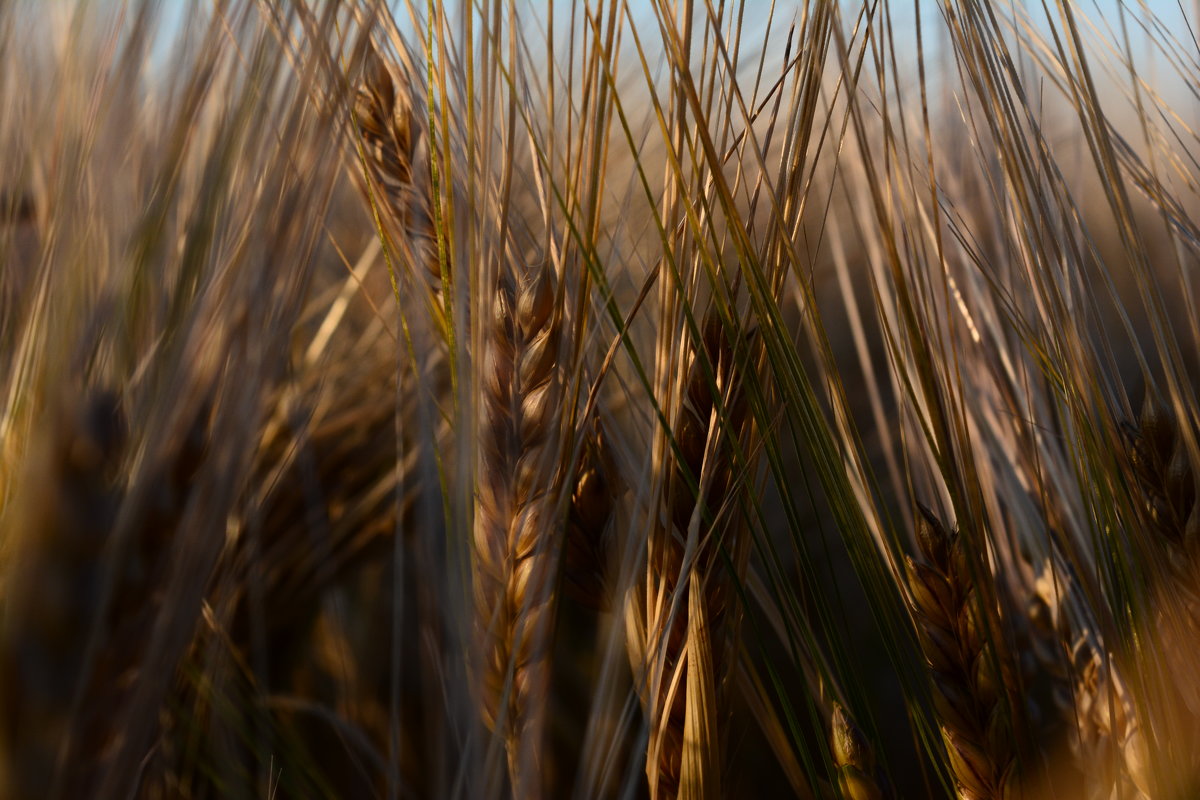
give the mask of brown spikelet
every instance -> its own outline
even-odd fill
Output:
[[[742,568],[745,542],[731,497],[735,479],[730,449],[739,442],[745,452],[748,441],[745,394],[739,388],[735,355],[718,320],[705,321],[701,346],[693,351],[686,379],[684,396],[673,427],[677,449],[664,490],[665,507],[649,539],[646,596],[638,592],[647,645],[640,668],[645,678],[651,732],[647,755],[647,770],[652,798],[674,798],[698,783],[695,776],[684,775],[686,765],[698,763],[684,751],[703,746],[708,750],[702,784],[719,792],[720,732],[711,720],[693,718],[724,713],[738,619],[732,596],[734,582],[722,550],[736,571]],[[727,418],[715,420],[714,382]],[[684,572],[689,536],[695,536],[695,557]],[[692,663],[694,649],[712,668],[698,671]],[[709,739],[699,742],[689,731],[705,731]],[[749,359],[743,342],[740,364]],[[700,598],[691,596],[699,588]]]
[[[547,658],[553,619],[554,523],[556,496],[559,378],[557,367],[559,332],[554,276],[546,265],[521,284],[503,276],[498,287],[484,365],[480,455],[474,538],[474,562],[476,617],[484,660],[481,696],[484,720],[506,743],[515,796],[532,797],[540,794],[540,750],[544,723],[541,705],[547,686]]]
[[[354,112],[363,148],[360,170],[356,176],[369,208],[378,211],[388,233],[393,236],[404,260],[423,270],[434,288],[440,286],[441,272],[433,230],[427,160],[417,132],[411,96],[406,85],[395,81],[383,59],[372,47],[367,52],[363,81],[356,96]]]
[[[831,745],[841,796],[849,800],[881,800],[885,796],[878,779],[874,753],[868,742],[844,708],[835,703],[831,723]]]
[[[616,494],[614,483],[617,477],[606,451],[607,445],[602,427],[597,419],[593,419],[586,431],[569,507],[563,557],[564,588],[579,602],[593,609],[606,609],[609,600],[605,586],[610,550],[607,530]]]
[[[920,643],[931,673],[934,704],[960,798],[984,799],[1008,797],[1015,789],[1015,754],[1004,679],[986,625],[961,536],[947,531],[932,513],[922,507],[917,534],[924,561],[906,560],[906,570]]]

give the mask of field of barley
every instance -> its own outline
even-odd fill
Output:
[[[1200,788],[1200,4],[1161,0],[5,0],[0,3],[0,800],[299,798],[974,800],[1192,800]]]

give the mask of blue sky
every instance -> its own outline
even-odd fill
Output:
[[[1076,8],[1103,29],[1107,24],[1115,32],[1119,31],[1119,8],[1123,5],[1129,12],[1130,34],[1135,53],[1144,54],[1145,34],[1132,19],[1141,15],[1141,9],[1148,9],[1161,20],[1166,30],[1177,37],[1184,46],[1187,55],[1200,61],[1200,52],[1192,41],[1188,23],[1200,17],[1200,0],[1074,0]],[[919,5],[925,31],[925,46],[930,57],[936,52],[941,25],[938,0],[886,0],[890,8],[897,40],[901,40],[906,30],[915,37],[915,2]],[[165,42],[169,42],[189,8],[211,7],[213,0],[161,0],[164,11],[163,29]],[[1043,0],[991,0],[1000,8],[1024,6],[1035,20],[1045,20],[1046,14],[1042,7]],[[799,0],[789,3],[785,0],[776,4],[776,18],[789,16],[789,6],[800,8]],[[535,11],[545,4],[539,0],[526,0],[521,4],[524,10]],[[390,0],[401,12],[398,19],[407,20],[407,13],[403,12],[404,0]],[[861,0],[840,0],[846,10],[857,8]],[[561,15],[573,0],[556,0]],[[1055,15],[1058,0],[1045,0]],[[648,0],[629,0],[635,9],[640,4],[648,5]],[[753,8],[757,0],[748,0],[747,8]],[[417,6],[424,6],[424,0],[417,0]],[[469,0],[461,0],[465,6]]]

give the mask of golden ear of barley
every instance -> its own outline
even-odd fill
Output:
[[[738,390],[735,357],[718,319],[711,317],[704,323],[701,347],[693,351],[682,403],[675,421],[673,434],[678,450],[664,488],[665,512],[648,540],[648,585],[655,601],[639,597],[649,646],[639,667],[645,677],[651,727],[646,769],[653,798],[672,798],[680,793],[690,691],[715,696],[717,709],[725,708],[725,682],[737,633],[737,615],[731,596],[734,582],[720,551],[724,547],[735,570],[741,569],[745,542],[728,498],[734,481],[729,448],[739,441],[746,452],[748,436],[745,394]],[[711,672],[706,676],[715,686],[691,687],[697,673],[689,668],[676,678],[690,649],[690,592],[697,576],[702,589],[708,640],[711,644]],[[712,381],[702,365],[701,352],[706,356],[727,414],[712,447],[709,436],[715,408]],[[692,580],[679,584],[685,549],[693,519],[699,521],[698,550],[691,567]],[[742,363],[748,360],[749,344],[743,341]],[[719,742],[720,730],[712,730],[712,746]]]
[[[966,798],[1003,798],[1015,790],[1015,755],[1004,679],[984,621],[961,536],[948,530],[923,506],[918,524],[918,540],[925,563],[906,559],[907,576],[920,643],[931,671],[934,704],[960,796]]]
[[[510,279],[500,279],[485,363],[477,505],[474,534],[475,595],[477,619],[485,661],[482,672],[482,705],[485,722],[505,739],[516,796],[530,797],[540,793],[540,749],[544,722],[542,705],[547,683],[547,661],[553,617],[554,519],[559,466],[556,462],[560,384],[557,366],[560,324],[555,308],[554,276],[548,267],[541,267],[530,280],[518,286]]]
[[[427,187],[428,166],[414,130],[416,120],[408,87],[395,82],[382,57],[372,48],[367,51],[363,80],[355,98],[354,114],[364,151],[358,181],[369,207],[378,210],[402,248],[406,248],[414,264],[424,269],[433,286],[440,286],[441,272],[433,229],[430,192]]]
[[[877,778],[874,753],[866,739],[843,707],[835,703],[831,723],[831,745],[841,796],[849,800],[882,800],[884,793]]]
[[[587,426],[569,509],[563,559],[564,588],[581,604],[597,610],[607,610],[609,599],[606,588],[610,547],[607,531],[616,493],[614,483],[617,477],[606,451],[607,445],[599,418],[593,418]]]
[[[1147,516],[1154,531],[1167,549],[1168,560],[1178,589],[1192,619],[1200,619],[1200,588],[1197,581],[1197,569],[1200,565],[1200,504],[1197,500],[1196,478],[1185,443],[1175,420],[1169,411],[1147,398],[1130,454],[1130,460]]]

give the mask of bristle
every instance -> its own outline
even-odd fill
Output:
[[[1200,2],[533,3],[12,0],[0,3],[0,672],[0,800],[279,798],[799,797],[838,800],[933,797],[1102,800],[1200,797],[1200,172],[1193,109]]]

